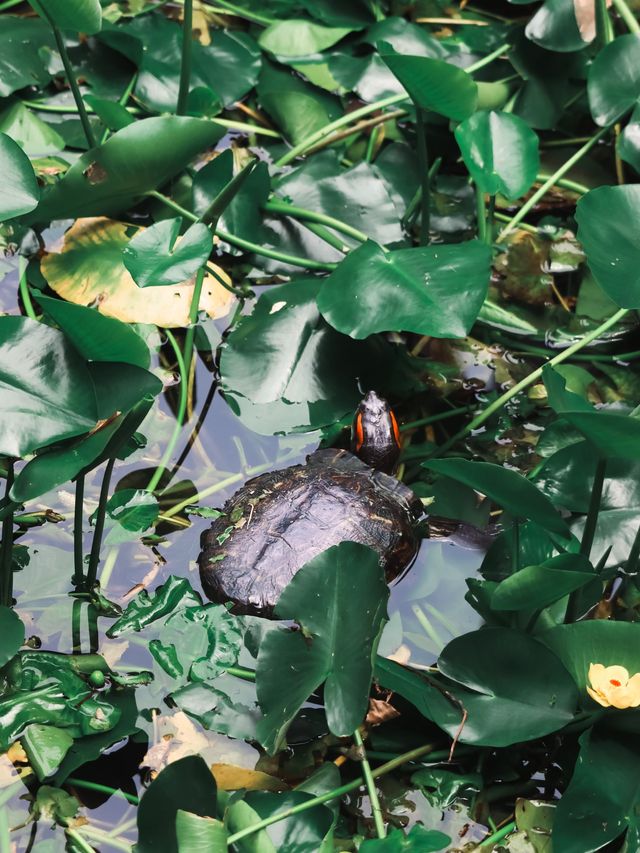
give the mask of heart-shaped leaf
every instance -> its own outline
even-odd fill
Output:
[[[571,52],[583,49],[588,42],[582,38],[576,15],[576,3],[571,0],[546,0],[542,6],[533,16],[527,25],[525,32],[528,39],[549,51],[566,52]]]
[[[24,641],[25,637],[25,628],[23,623],[15,612],[8,607],[0,604],[0,667],[4,667],[7,662],[13,658],[20,648]]]
[[[612,124],[635,105],[640,95],[640,35],[626,34],[617,37],[598,52],[589,70],[587,89],[591,113],[596,124],[603,126]]]
[[[40,196],[40,192],[34,171],[29,159],[20,146],[9,136],[4,133],[0,133],[0,172],[3,176],[3,188],[0,197],[0,220],[6,220],[31,211],[37,206]]]
[[[351,734],[362,721],[366,710],[372,675],[372,652],[386,616],[388,590],[378,555],[371,549],[358,543],[346,541],[323,552],[300,569],[282,593],[275,610],[278,618],[293,620],[299,624],[300,631],[272,631],[260,643],[256,678],[258,699],[264,715],[258,726],[261,743],[271,752],[277,751],[283,743],[288,727],[302,705],[316,688],[323,682],[325,707],[330,730],[339,737]],[[273,676],[274,665],[289,672],[287,691]],[[355,611],[351,605],[356,595],[361,605]],[[342,630],[345,618],[349,618],[349,632]]]
[[[175,245],[182,225],[182,219],[178,217],[173,219],[163,220],[138,233],[123,250],[123,263],[139,287],[174,285],[189,278],[205,263],[212,249],[212,234],[203,223],[193,223]]]
[[[325,281],[316,301],[320,312],[334,328],[357,339],[382,331],[409,331],[436,337],[460,337],[465,335],[475,320],[485,298],[489,279],[491,254],[489,248],[480,241],[415,248],[386,252],[374,242],[369,241],[348,255]]]
[[[92,35],[96,33],[101,29],[102,21],[101,5],[99,0],[29,0],[30,4],[40,16],[60,29]]]
[[[403,55],[392,51],[389,44],[384,43],[384,49],[380,53],[381,57],[406,90],[413,101],[420,108],[433,111],[454,120],[460,121],[471,115],[476,109],[478,93],[477,85],[471,76],[461,69],[444,61],[420,56]]]
[[[282,57],[296,57],[319,53],[332,46],[351,32],[351,28],[335,27],[329,27],[307,20],[299,19],[279,20],[265,29],[259,37],[258,42],[263,49]]]
[[[517,611],[543,608],[591,582],[594,578],[593,568],[587,559],[579,554],[561,554],[538,565],[528,566],[515,573],[498,584],[493,593],[491,600],[491,609]]]
[[[162,116],[142,119],[115,133],[102,145],[88,151],[80,157],[59,181],[45,190],[37,209],[30,217],[30,221],[46,222],[50,220],[88,216],[104,216],[128,208],[145,193],[161,185],[183,169],[196,154],[217,142],[225,130],[206,120],[174,116]]]
[[[24,317],[8,316],[0,318],[0,452],[6,455],[20,457],[54,441],[58,441],[90,431],[95,425],[98,418],[93,381],[84,361],[69,343],[62,332]]]
[[[139,835],[137,846],[139,853],[154,853],[159,850],[169,853],[179,853],[176,825],[177,812],[181,809],[203,817],[216,818],[216,801],[217,791],[214,778],[207,764],[200,756],[190,755],[166,766],[154,780],[144,794],[137,812],[137,820]]]
[[[636,223],[640,214],[640,186],[635,184],[626,186],[605,186],[596,188],[582,197],[577,205],[576,218],[579,227],[578,237],[584,248],[589,265],[598,283],[609,297],[623,308],[640,308],[640,246],[637,238]]]
[[[568,528],[549,499],[540,492],[533,483],[517,472],[495,464],[455,458],[434,460],[423,463],[424,467],[465,484],[487,496],[493,501],[506,509],[516,518],[527,518],[565,537],[570,535]]]
[[[470,116],[456,128],[455,135],[469,173],[482,192],[494,195],[499,192],[509,199],[516,199],[528,191],[535,180],[539,168],[538,137],[525,122],[513,114],[491,111],[482,111]]]

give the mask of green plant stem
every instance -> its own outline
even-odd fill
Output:
[[[71,626],[72,649],[74,654],[81,655],[81,622],[83,601],[74,598],[72,605]]]
[[[370,801],[371,809],[378,838],[383,839],[386,837],[386,831],[379,799],[364,745],[359,729],[356,729],[353,735],[354,740],[358,749],[364,779]]]
[[[0,549],[0,587],[1,591],[0,604],[10,607],[12,603],[13,587],[13,529],[14,517],[12,511],[2,521]],[[13,461],[9,461],[6,479],[5,498],[9,495],[14,479]]]
[[[281,167],[290,163],[309,148],[335,131],[352,123],[365,116],[382,109],[409,100],[409,96],[405,93],[398,95],[388,96],[349,113],[317,130],[292,148],[275,163],[275,167]],[[492,53],[465,69],[466,73],[471,74],[489,64],[507,52],[510,48],[510,44],[503,44]]]
[[[444,412],[400,425],[400,432],[428,425],[460,415],[465,414],[473,410],[475,406],[468,405],[466,406],[458,407],[446,412]]]
[[[521,222],[518,227],[530,233],[537,234],[538,232],[538,228],[534,226],[527,223]],[[494,220],[501,222],[510,223],[512,218],[504,214],[498,212],[494,212]]]
[[[402,223],[404,227],[410,227],[412,223],[415,213],[421,200],[421,195],[422,189],[419,185],[402,218]],[[442,157],[437,157],[431,166],[428,173],[429,185],[430,187],[438,172],[442,162]]]
[[[26,262],[20,273],[19,284],[19,291],[25,311],[28,317],[34,320],[37,320],[37,316],[33,304],[29,290],[26,275]]]
[[[115,456],[107,460],[104,472],[100,492],[93,537],[85,586],[90,591],[96,582],[106,513],[106,504],[108,499],[111,477],[115,461]]]
[[[72,841],[74,848],[74,853],[96,853],[95,848],[90,845],[78,832],[70,828],[65,828],[65,835],[67,839]]]
[[[267,26],[277,22],[277,19],[271,18],[235,5],[227,0],[216,0],[215,5],[219,6],[239,17]]]
[[[183,9],[182,36],[181,64],[178,96],[176,110],[176,115],[184,115],[186,111],[186,107],[190,84],[193,35],[193,0],[184,0]]]
[[[529,212],[554,184],[558,179],[563,177],[574,165],[593,148],[604,135],[609,132],[610,128],[608,125],[590,138],[588,142],[584,145],[545,181],[542,185],[525,203],[509,222],[506,227],[499,235],[496,242],[501,242]]]
[[[276,814],[263,819],[229,836],[226,842],[230,845],[271,825],[293,815],[298,814],[316,806],[339,798],[363,785],[364,781],[363,777],[358,777],[350,782],[324,794],[306,801]],[[372,771],[371,775],[373,779],[379,778],[409,762],[433,751],[432,745],[428,744],[409,751],[389,761]]]
[[[607,45],[613,40],[614,36],[611,20],[607,9],[606,0],[595,0],[596,46],[601,48]]]
[[[482,426],[493,414],[504,406],[508,401],[531,385],[542,376],[543,366],[538,368],[503,394],[488,406],[478,415],[440,447],[434,456],[438,456],[444,453],[458,441]],[[629,309],[621,309],[591,332],[587,334],[574,344],[552,358],[546,363],[551,366],[561,363],[572,357],[574,353],[578,352],[618,322],[625,316]]]
[[[76,830],[66,830],[67,834],[73,833],[74,840],[80,838],[86,845],[87,843],[83,836],[85,835],[100,844],[102,849],[102,845],[109,845],[114,849],[128,853],[132,853],[133,849],[132,845],[125,841],[121,840],[98,829],[90,825],[85,825]],[[95,850],[92,846],[87,848],[80,848],[83,853],[88,849],[95,853]]]
[[[42,6],[43,10],[48,22],[52,29],[55,41],[64,67],[67,80],[71,89],[74,100],[78,110],[79,116],[89,148],[93,148],[97,145],[90,122],[75,76],[62,34],[53,21],[46,12],[46,6]]]
[[[520,519],[515,518],[512,529],[512,552],[511,556],[512,560],[512,575],[518,572],[520,568]]]
[[[579,137],[569,137],[545,141],[540,144],[540,149],[559,148],[580,145],[588,141],[592,137],[588,136],[583,136]]]
[[[632,11],[627,4],[625,0],[613,0],[613,5],[625,24],[630,33],[640,34],[640,25]]]
[[[222,240],[249,252],[274,259],[293,265],[309,269],[332,271],[338,264],[321,262],[306,258],[302,258],[267,248],[235,236],[216,228],[214,233]],[[157,191],[150,191],[145,194],[160,201],[192,222],[201,222],[197,216],[168,197]]]
[[[364,159],[366,163],[371,163],[373,159],[374,150],[377,137],[377,130],[372,130],[369,135]]]
[[[281,134],[272,129],[239,121],[216,117],[216,118],[207,119],[212,123],[231,130],[236,130],[248,133],[253,133],[279,139],[281,138]],[[35,111],[56,113],[61,114],[74,114],[78,112],[77,108],[74,108],[69,105],[53,105],[31,100],[23,100],[21,104]],[[136,107],[125,107],[130,114],[135,115],[144,115],[145,111]],[[92,108],[85,105],[85,109],[88,114],[96,114]]]
[[[418,104],[414,103],[416,114],[416,137],[418,169],[420,178],[421,203],[421,213],[419,235],[419,246],[429,245],[430,213],[430,183],[428,171],[428,156],[426,130],[423,111]]]
[[[369,238],[366,234],[351,226],[333,217],[291,204],[274,197],[265,202],[262,208],[265,212],[275,213],[306,221],[316,222],[353,238],[361,242],[366,242]]]
[[[493,243],[494,230],[495,208],[496,200],[495,195],[489,195],[489,202],[486,213],[485,241],[490,247]]]
[[[180,381],[180,393],[174,429],[161,460],[147,486],[147,490],[151,492],[155,491],[170,460],[182,430],[186,411],[188,392],[188,373],[186,369],[185,359],[172,332],[167,329],[166,333],[174,352],[178,366]]]
[[[326,227],[310,221],[304,221],[299,224],[334,248],[344,254],[350,251],[350,247],[344,243],[344,240],[342,240],[331,232]]]
[[[77,590],[83,589],[85,580],[84,575],[83,530],[83,506],[85,479],[85,475],[81,472],[76,479],[74,513],[74,528],[73,532],[74,552],[74,585]]]
[[[23,0],[5,0],[5,2],[0,3],[0,13],[6,10],[14,7],[19,4],[23,2]]]
[[[124,91],[118,100],[118,103],[126,109],[126,106],[135,86],[138,76],[137,70],[133,75]],[[110,129],[106,126],[100,139],[100,145],[104,144],[110,133]]]
[[[554,185],[577,193],[583,195],[589,192],[590,188],[583,184],[566,178],[559,178],[554,181]],[[536,176],[536,180],[541,182],[549,180],[551,176],[545,173],[540,173]]]
[[[89,649],[89,654],[96,654],[99,646],[98,615],[97,609],[93,603],[89,602],[87,606],[87,619],[88,627]]]
[[[95,791],[117,796],[123,798],[133,805],[138,805],[140,801],[139,797],[132,794],[127,793],[120,789],[113,788],[102,784],[80,779],[76,777],[69,777],[65,780],[65,784],[73,785],[79,788]]]
[[[477,237],[482,242],[486,242],[486,234],[487,230],[486,225],[486,217],[485,194],[476,183],[475,187],[476,207]]]
[[[592,547],[595,534],[606,472],[606,459],[599,458],[597,462],[591,492],[588,511],[580,547],[580,554],[588,558],[590,557]]]
[[[471,849],[471,851],[479,851],[488,846],[497,844],[516,828],[516,823],[512,821],[493,833]]]
[[[196,275],[194,289],[190,306],[189,317],[189,325],[186,331],[184,349],[184,369],[187,377],[190,375],[191,365],[194,349],[194,344],[199,305],[205,274],[205,268],[201,266]]]

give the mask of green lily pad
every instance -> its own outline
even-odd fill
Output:
[[[179,853],[176,819],[179,810],[188,811],[201,817],[216,818],[216,803],[217,791],[214,777],[204,760],[199,756],[191,755],[171,763],[160,772],[143,795],[138,809],[137,820],[139,835],[137,846],[138,853],[155,853],[159,850],[168,853]]]
[[[328,726],[338,736],[350,735],[362,721],[366,710],[372,675],[372,652],[385,619],[388,590],[377,554],[368,547],[352,542],[343,542],[326,550],[300,569],[282,593],[275,610],[277,617],[297,621],[300,631],[276,631],[268,633],[260,644],[256,676],[257,696],[265,717],[258,724],[259,741],[272,753],[278,750],[284,741],[288,727],[304,702],[319,685],[324,683],[324,697]],[[273,678],[274,666],[289,673],[287,690],[283,691],[278,679]],[[349,632],[342,631],[345,620],[349,620]],[[360,602],[356,610],[352,605],[355,595]]]
[[[204,224],[198,222],[191,225],[176,244],[182,225],[182,217],[163,220],[138,233],[123,250],[123,263],[139,287],[171,285],[181,282],[195,274],[200,267],[204,264],[212,250],[212,234]]]
[[[527,518],[565,537],[569,537],[569,529],[551,502],[528,480],[517,472],[492,463],[485,463],[458,458],[435,460],[423,463],[424,467],[463,483],[480,492],[509,511],[515,518]]]
[[[23,623],[14,611],[4,605],[0,605],[0,667],[3,667],[17,653],[24,641],[25,635],[25,628]]]
[[[531,188],[539,169],[538,137],[523,120],[511,114],[492,111],[477,112],[463,121],[455,130],[456,139],[460,147],[465,164],[471,176],[482,192],[494,195],[499,192],[511,201],[523,195]]]
[[[62,332],[24,317],[8,316],[0,318],[0,452],[7,455],[21,457],[47,444],[87,432],[94,428],[98,417],[93,383],[85,362],[70,344]]]
[[[379,331],[410,331],[436,337],[463,337],[475,320],[485,298],[489,279],[490,251],[485,244],[475,241],[454,245],[439,245],[386,252],[373,241],[369,241],[348,255],[325,281],[317,299],[318,308],[326,320],[336,329],[359,340]]]
[[[3,190],[0,202],[0,220],[6,220],[31,211],[38,205],[40,193],[35,174],[28,157],[20,146],[9,135],[0,132],[0,170],[4,176],[3,183]]]
[[[259,37],[258,42],[262,48],[278,56],[287,57],[296,57],[319,53],[332,46],[351,32],[351,28],[339,27],[328,27],[308,20],[298,19],[291,19],[278,21],[265,29]]]
[[[476,108],[478,93],[477,85],[471,76],[461,69],[442,60],[396,53],[389,50],[390,46],[385,42],[379,55],[401,83],[415,104],[422,109],[433,111],[454,120],[461,121],[470,116]]]
[[[70,30],[74,32],[82,32],[92,36],[101,29],[102,19],[102,12],[99,0],[29,0],[30,4],[41,17],[48,22],[53,22],[60,30]]]
[[[139,120],[115,133],[103,144],[83,154],[57,183],[45,189],[37,209],[30,217],[31,221],[46,222],[50,220],[88,216],[105,216],[130,207],[147,192],[160,186],[183,169],[196,154],[217,142],[224,133],[223,129],[206,120],[174,116],[162,116]]]
[[[610,125],[634,107],[640,94],[640,35],[626,34],[618,37],[598,52],[589,70],[587,89],[590,108],[594,121],[601,126]]]
[[[626,308],[640,308],[640,251],[634,224],[640,213],[640,185],[623,186],[605,186],[594,189],[581,198],[577,205],[576,218],[579,227],[578,237],[584,248],[589,265],[598,283],[609,297],[617,304]]]

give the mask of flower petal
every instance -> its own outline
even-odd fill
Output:
[[[610,703],[605,697],[598,693],[587,685],[586,689],[591,698],[599,704],[604,707],[610,707]]]

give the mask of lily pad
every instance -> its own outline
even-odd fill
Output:
[[[267,633],[260,645],[256,677],[258,700],[265,716],[257,726],[261,743],[271,752],[277,751],[283,743],[289,726],[303,703],[320,684],[324,683],[324,701],[330,730],[339,737],[351,734],[362,721],[366,710],[372,675],[372,652],[386,616],[387,588],[378,555],[368,547],[352,542],[344,542],[326,550],[300,569],[283,592],[276,606],[276,616],[297,621],[300,631],[275,631]],[[278,680],[273,678],[274,667],[289,672],[287,691],[283,691]],[[361,605],[356,609],[351,606],[356,595]],[[349,632],[342,631],[346,619],[349,623]]]
[[[0,133],[0,171],[3,175],[3,190],[0,202],[0,220],[6,220],[33,210],[37,205],[40,197],[40,193],[35,174],[28,157],[20,146],[9,136],[5,133]]]
[[[176,244],[182,224],[181,216],[173,219],[163,220],[138,233],[123,250],[123,263],[139,287],[172,285],[180,283],[194,275],[207,259],[212,249],[212,234],[203,223],[195,223],[189,227]]]
[[[454,245],[439,245],[386,252],[373,241],[369,241],[350,253],[325,281],[317,299],[318,308],[325,319],[336,329],[359,340],[379,331],[409,331],[436,337],[463,337],[475,320],[486,296],[489,278],[490,250],[485,244],[475,241]]]

